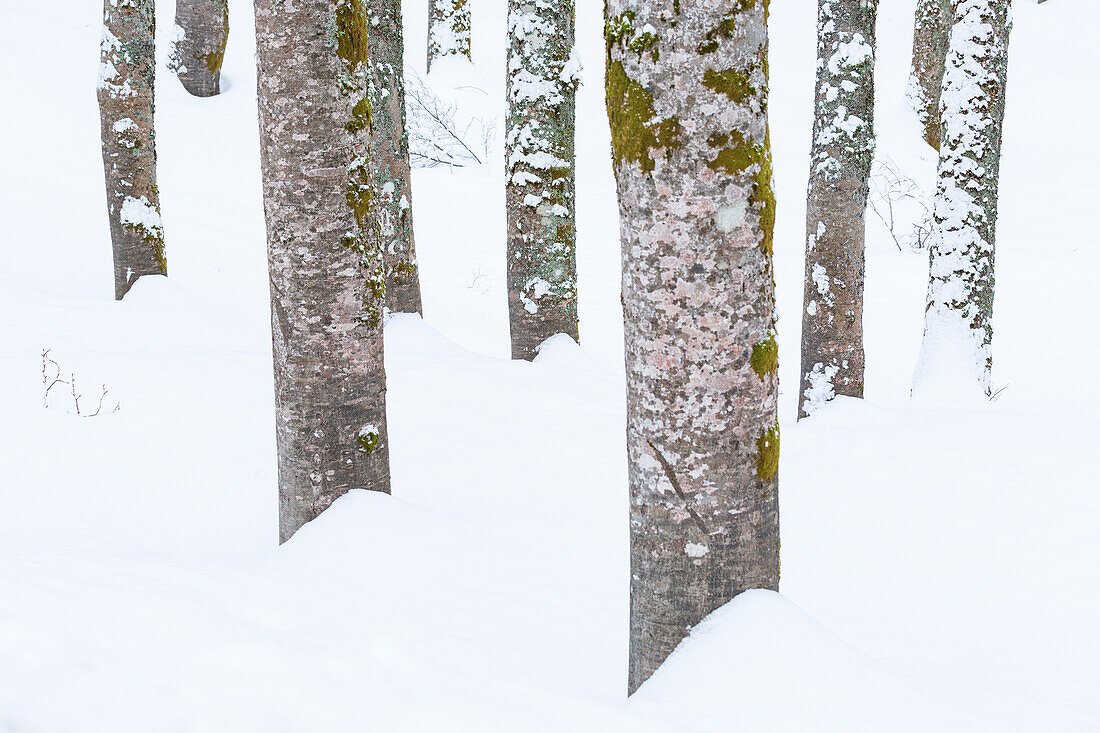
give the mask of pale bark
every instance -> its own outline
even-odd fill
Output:
[[[376,185],[376,214],[382,237],[386,286],[386,305],[391,312],[421,313],[421,298],[418,269],[414,243],[412,212],[412,194],[408,138],[405,123],[405,92],[403,72],[403,35],[400,0],[369,0],[369,54],[373,76],[372,91],[372,172]]]
[[[740,593],[751,588],[777,589],[779,576],[777,374],[774,289],[771,244],[774,215],[767,116],[766,3],[719,0],[681,0],[673,5],[657,0],[610,0],[607,7],[608,66],[607,94],[620,213],[626,355],[628,471],[631,497],[631,584],[629,692],[644,682],[699,620]]]
[[[579,71],[574,50],[574,8],[572,0],[533,4],[525,0],[510,0],[508,10],[508,45],[506,163],[508,298],[513,359],[533,359],[539,344],[559,332],[578,339],[576,268],[575,161],[575,96]]]
[[[468,0],[428,0],[429,13],[426,69],[430,72],[433,61],[451,55],[461,55],[471,60],[471,14]]]
[[[155,69],[154,47],[155,25],[154,0],[132,0],[126,4],[105,0],[100,72],[97,91],[100,112],[102,151],[113,256],[116,299],[122,299],[139,277],[153,274],[166,275],[167,271],[157,186],[154,120],[154,91]]]
[[[815,113],[808,194],[799,416],[807,416],[837,395],[863,397],[864,357],[862,321],[865,265],[865,219],[870,171],[874,157],[874,80],[876,0],[819,0]]]
[[[950,0],[918,0],[915,16],[911,71],[906,95],[916,112],[924,130],[924,139],[938,151],[940,143],[940,102],[951,15]]]
[[[256,17],[261,156],[271,286],[280,505],[280,538],[282,542],[351,488],[389,492],[388,440],[386,428],[382,322],[384,291],[381,242],[370,203],[374,186],[369,168],[370,134],[366,9],[362,0],[319,0],[307,3],[282,0],[256,0]]]
[[[176,14],[168,65],[176,74],[187,91],[194,96],[203,97],[214,96],[220,92],[220,76],[229,30],[228,0],[176,0]]]
[[[937,192],[933,208],[933,226],[930,242],[930,267],[924,335],[914,382],[914,395],[952,398],[990,394],[992,387],[992,357],[995,236],[1002,129],[1008,64],[1009,0],[951,0],[952,22],[941,100],[942,133]]]

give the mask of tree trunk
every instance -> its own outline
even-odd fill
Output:
[[[868,181],[874,156],[874,77],[876,0],[819,0],[815,117],[807,205],[807,244],[805,270],[799,417],[807,416],[837,395],[863,397],[864,371],[863,326],[865,214],[868,195]]]
[[[194,96],[203,97],[214,96],[220,92],[220,74],[229,32],[228,0],[177,0],[175,21],[168,65],[177,75],[187,91]]]
[[[508,109],[506,143],[508,262],[508,297],[513,358],[532,360],[540,343],[559,332],[578,339],[576,272],[575,166],[574,140],[575,124],[575,95],[580,71],[574,50],[574,6],[572,0],[533,4],[525,0],[510,0],[508,16],[509,39],[507,89]]]
[[[631,508],[631,586],[629,692],[636,690],[702,618],[743,591],[752,588],[777,589],[779,576],[777,373],[772,245],[774,214],[767,115],[766,1],[686,0],[609,0],[607,8],[607,100],[620,211],[627,380],[627,442]]]
[[[386,287],[386,304],[391,312],[420,313],[422,309],[418,269],[414,245],[412,214],[412,192],[410,172],[408,139],[405,124],[405,90],[403,76],[403,36],[400,0],[369,0],[369,53],[373,75],[372,92],[372,173],[376,183],[377,205],[376,209],[383,243]]]
[[[429,18],[426,69],[430,72],[433,61],[446,56],[460,54],[471,60],[471,18],[468,0],[428,0]]]
[[[925,140],[934,148],[939,150],[940,140],[940,102],[951,15],[950,0],[918,0],[915,17],[911,72],[907,92],[907,96],[923,127]]]
[[[256,0],[256,16],[261,155],[270,272],[280,501],[280,538],[282,542],[351,488],[389,492],[388,442],[386,429],[382,318],[384,291],[381,242],[370,205],[373,186],[370,170],[370,101],[368,89],[367,20],[363,0],[319,0],[307,3],[282,0]]]
[[[121,300],[140,276],[153,274],[166,275],[167,269],[156,179],[156,161],[154,125],[155,35],[154,0],[132,0],[126,4],[105,0],[100,72],[97,90],[101,121],[102,151],[114,264],[115,298]]]
[[[1008,60],[1009,0],[952,0],[952,24],[942,94],[942,132],[937,193],[933,208],[933,230],[930,239],[930,270],[924,335],[914,382],[914,394],[920,396],[934,392],[948,398],[991,393],[995,234],[1000,156]]]

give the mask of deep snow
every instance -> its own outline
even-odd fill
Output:
[[[627,518],[617,224],[602,97],[601,2],[578,0],[578,40],[584,71],[578,109],[578,253],[582,349],[559,337],[531,364],[507,361],[502,176],[504,3],[474,0],[474,70],[443,63],[430,82],[460,100],[464,114],[497,120],[497,153],[489,166],[415,171],[413,202],[426,317],[394,316],[386,331],[394,496],[353,492],[278,549],[268,307],[249,4],[234,1],[222,96],[195,100],[160,66],[157,110],[159,178],[171,279],[144,278],[122,304],[113,302],[95,92],[100,3],[6,0],[0,7],[0,63],[7,85],[0,207],[0,729],[18,731],[590,730],[595,731],[1084,731],[1100,729],[1100,530],[1094,458],[1098,427],[1096,296],[1100,100],[1088,91],[1100,72],[1093,44],[1100,8],[1090,0],[1017,1],[1005,133],[995,321],[995,402],[967,409],[910,404],[908,390],[922,329],[926,255],[899,250],[872,216],[869,231],[867,306],[867,401],[841,400],[795,425],[805,195],[813,84],[814,0],[774,1],[771,16],[772,123],[779,215],[776,239],[782,391],[782,593],[747,593],[713,615],[634,698],[626,702]],[[932,191],[935,161],[904,101],[913,0],[880,6],[878,78],[879,151]],[[105,383],[121,411],[88,419],[70,414],[71,396],[56,389],[43,410],[40,352],[47,348],[93,403]],[[406,10],[407,62],[422,75],[426,9],[413,1]],[[160,42],[172,31],[172,3],[158,9]]]

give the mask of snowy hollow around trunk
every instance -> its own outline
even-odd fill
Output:
[[[605,98],[603,3],[576,3],[576,45],[583,70],[576,103],[576,190],[579,347],[562,335],[545,344],[534,362],[512,361],[508,322],[504,148],[506,11],[500,0],[472,0],[474,64],[455,56],[424,72],[427,2],[404,2],[405,62],[443,100],[457,102],[456,121],[485,165],[412,169],[414,224],[425,318],[399,314],[385,324],[386,407],[393,495],[353,490],[279,546],[270,291],[257,117],[254,8],[233,0],[219,95],[201,100],[188,94],[166,68],[174,4],[158,1],[157,176],[172,276],[140,278],[121,303],[114,299],[95,83],[103,15],[99,2],[0,1],[0,59],[12,108],[50,113],[0,115],[5,149],[0,184],[0,663],[0,730],[76,733],[233,731],[619,733],[1093,733],[1099,718],[1100,502],[1094,487],[1100,392],[1094,390],[1096,295],[1100,96],[1087,93],[1100,71],[1094,44],[1100,6],[1089,0],[1016,3],[997,222],[996,364],[999,399],[969,408],[915,407],[908,395],[923,328],[929,253],[898,248],[877,217],[867,217],[864,400],[839,397],[796,423],[809,159],[814,106],[816,0],[771,2],[768,103],[777,206],[774,236],[782,487],[782,577],[778,591],[748,591],[710,615],[631,698],[626,698],[630,562],[618,212]],[[938,161],[906,101],[915,1],[880,2],[875,73],[877,152],[934,194]],[[107,386],[114,414],[78,418],[67,387],[43,405],[42,350],[76,378],[82,406]],[[479,120],[494,132],[485,154]]]

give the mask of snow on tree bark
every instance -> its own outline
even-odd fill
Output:
[[[203,97],[214,96],[220,92],[220,74],[229,32],[228,0],[177,0],[175,20],[167,66],[176,73],[186,90],[194,96]]]
[[[572,0],[532,3],[527,0],[510,0],[508,8],[508,45],[506,163],[508,297],[513,358],[532,360],[540,343],[559,332],[578,339],[576,268],[575,167],[575,98],[580,68],[574,48],[574,6]]]
[[[386,287],[386,305],[392,312],[421,313],[421,300],[418,267],[415,253],[412,214],[412,193],[409,158],[409,146],[405,120],[405,92],[403,70],[403,36],[400,0],[369,0],[369,54],[372,73],[372,172],[376,185],[377,202],[376,211],[383,243]]]
[[[430,72],[433,61],[451,55],[462,55],[471,60],[471,18],[469,0],[428,0],[429,14],[426,69]]]
[[[930,265],[924,335],[913,386],[915,396],[936,395],[951,398],[991,393],[995,236],[1001,142],[1007,78],[1010,0],[951,0],[952,22],[941,100],[942,132],[937,193],[933,207],[933,228],[930,240]]]
[[[154,92],[155,70],[154,45],[155,27],[154,0],[104,0],[104,23],[97,94],[100,112],[102,149],[114,268],[115,298],[121,300],[140,276],[153,274],[166,275],[167,271],[157,185],[154,119]]]
[[[864,359],[862,319],[865,269],[864,247],[868,181],[874,156],[875,140],[873,121],[876,0],[819,0],[817,27],[818,37],[814,127],[807,204],[807,245],[805,267],[799,417],[807,416],[837,395],[863,397]]]
[[[924,130],[925,140],[938,151],[940,142],[940,101],[951,16],[950,0],[918,0],[915,16],[911,71],[906,96],[916,112]]]
[[[370,170],[370,106],[367,16],[363,0],[318,0],[306,3],[283,0],[258,0],[255,4],[262,170],[270,272],[280,503],[280,538],[282,542],[351,488],[389,492],[388,442],[386,429],[382,318],[385,288],[382,270],[382,246],[372,208],[373,181]]]
[[[628,469],[631,497],[631,586],[629,692],[636,690],[701,619],[738,594],[750,588],[777,589],[779,573],[777,375],[772,237],[775,216],[767,119],[766,0],[678,0],[609,0],[607,7],[607,100],[620,211],[626,356]]]

